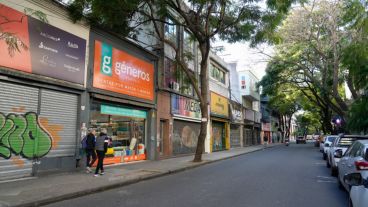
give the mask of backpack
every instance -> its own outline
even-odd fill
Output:
[[[83,149],[86,149],[87,147],[87,136],[84,136],[81,142],[81,145]]]

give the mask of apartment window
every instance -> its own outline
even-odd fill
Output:
[[[163,86],[179,93],[191,96],[195,95],[194,94],[194,89],[190,81],[185,72],[176,65],[175,62],[168,58],[165,58],[164,75],[164,79],[165,81]]]
[[[194,41],[191,34],[189,32],[185,30],[183,36],[184,41],[183,42],[184,45],[183,46],[185,51],[188,52],[193,53],[194,51]]]
[[[246,85],[245,76],[241,76],[241,89],[245,89],[246,87]]]
[[[224,84],[225,84],[225,72],[218,67],[213,64],[211,64],[210,67],[210,74],[211,78],[212,78]]]
[[[175,43],[177,42],[177,27],[174,22],[171,18],[167,18],[166,21],[167,23],[165,25],[165,38]]]

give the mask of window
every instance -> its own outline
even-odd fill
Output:
[[[245,76],[241,76],[241,89],[245,89],[246,87],[246,85]]]
[[[177,28],[173,20],[169,18],[167,18],[166,21],[167,23],[165,25],[165,38],[175,43],[177,42]]]
[[[184,31],[183,38],[183,45],[184,43],[183,47],[186,52],[188,52],[193,53],[194,51],[194,41],[191,34],[187,31]]]
[[[169,88],[179,93],[191,96],[195,95],[194,94],[194,90],[192,85],[189,79],[185,73],[182,69],[178,68],[174,61],[170,60],[169,58],[165,58],[164,75],[164,86],[165,88]]]
[[[210,74],[211,78],[212,78],[224,84],[225,84],[225,72],[213,64],[211,64],[210,67]]]

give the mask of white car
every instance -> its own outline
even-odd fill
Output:
[[[366,140],[358,140],[353,143],[347,150],[343,156],[338,152],[337,151],[336,156],[341,158],[338,164],[337,163],[338,169],[338,182],[340,187],[344,187],[346,191],[350,191],[350,187],[344,180],[344,176],[348,174],[361,172],[362,171],[368,171],[368,139]]]
[[[320,149],[323,154],[323,159],[326,160],[327,158],[327,153],[329,150],[329,149],[334,141],[338,136],[336,135],[329,135],[324,138],[324,140],[323,144],[320,145]]]
[[[342,134],[337,137],[328,151],[327,156],[326,164],[328,168],[331,168],[331,175],[336,177],[337,173],[337,163],[342,159],[337,156],[336,157],[336,152],[339,152],[342,156],[354,141],[364,139],[368,139],[368,137],[367,136],[357,135],[346,135]]]
[[[348,174],[344,176],[345,183],[349,184],[351,187],[349,195],[349,207],[367,207],[368,205],[368,170],[365,170],[358,173],[354,173]],[[367,169],[368,167],[368,162],[367,164]]]

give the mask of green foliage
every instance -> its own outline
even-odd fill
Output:
[[[367,116],[368,112],[368,97],[363,97],[358,100],[354,102],[349,112],[349,117],[348,126],[351,131],[368,133],[368,120]]]
[[[124,36],[128,35],[134,28],[131,27],[130,22],[134,16],[142,1],[138,0],[130,1],[132,0],[112,0],[108,1],[100,0],[74,0],[68,7],[71,16],[74,21],[81,20],[84,16],[89,21],[91,25],[98,26],[113,32],[120,34]]]
[[[320,118],[318,114],[310,111],[307,111],[303,113],[296,116],[296,122],[299,128],[297,129],[299,129],[298,133],[301,135],[305,133],[309,134],[313,134],[316,132],[318,132],[321,127]]]

